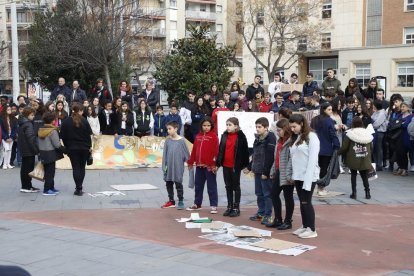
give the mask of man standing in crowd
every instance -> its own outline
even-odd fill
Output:
[[[296,73],[292,73],[290,76],[289,80],[285,80],[285,83],[288,84],[298,84],[298,75]]]
[[[390,105],[389,100],[388,102],[385,98],[385,91],[381,88],[379,88],[376,92],[376,99],[382,102],[382,107],[384,110],[388,109],[389,105]]]
[[[159,91],[156,91],[155,88],[155,84],[153,80],[148,80],[146,83],[146,89],[143,91],[142,91],[141,95],[145,100],[153,113],[157,112],[156,111],[156,107],[159,103],[160,99]]]
[[[328,68],[327,71],[328,76],[325,79],[322,84],[322,88],[323,92],[324,93],[329,90],[332,89],[335,91],[336,91],[340,90],[341,86],[341,82],[336,78],[334,69],[332,68]]]
[[[85,91],[81,89],[78,81],[76,79],[72,84],[72,91],[70,100],[72,103],[75,102],[83,103],[83,101],[87,99]]]
[[[300,92],[295,90],[291,93],[290,100],[284,102],[283,107],[287,108],[293,111],[299,111],[300,107],[301,107],[300,98]]]
[[[193,110],[195,103],[194,104],[195,97],[195,93],[192,91],[188,91],[187,94],[187,99],[181,106],[179,114],[180,114],[182,124],[184,125],[184,136],[188,141],[193,142],[193,136],[191,132],[191,122],[192,124],[191,115],[191,110]]]
[[[98,98],[101,106],[104,106],[105,103],[113,100],[112,97],[111,93],[108,90],[104,85],[104,82],[102,78],[98,78],[96,82],[95,86],[92,90],[90,95],[90,99],[92,102],[94,98]]]
[[[302,89],[303,97],[308,97],[314,95],[314,92],[318,89],[318,85],[316,81],[313,80],[313,73],[309,72],[306,76],[306,81],[303,85],[303,91]]]
[[[257,91],[260,91],[261,94],[264,95],[264,90],[262,86],[261,87],[260,82],[262,78],[260,75],[256,75],[254,79],[254,81],[251,85],[250,84],[246,90],[246,94],[247,100],[254,100]]]
[[[53,101],[55,101],[58,95],[62,94],[65,98],[69,105],[71,102],[71,91],[69,87],[65,85],[65,79],[62,77],[61,76],[58,80],[58,86],[55,87],[50,96],[50,100]]]

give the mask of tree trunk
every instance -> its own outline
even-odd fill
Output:
[[[108,90],[111,95],[112,99],[113,97],[113,95],[111,83],[109,71],[109,69],[107,65],[104,65],[104,70],[105,76],[107,87]]]

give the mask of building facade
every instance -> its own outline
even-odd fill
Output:
[[[323,0],[319,19],[324,28],[321,34],[321,44],[319,49],[309,50],[300,55],[296,64],[284,70],[285,76],[298,72],[300,84],[305,81],[306,72],[312,72],[320,84],[326,76],[326,68],[334,68],[337,72],[337,77],[342,83],[342,89],[345,89],[350,78],[356,77],[364,88],[372,77],[381,77],[381,83],[384,87],[388,97],[393,93],[400,93],[405,96],[414,96],[414,87],[413,83],[414,71],[414,1],[410,0]],[[254,60],[244,47],[243,64],[252,64]],[[244,79],[252,80],[256,72],[251,70],[243,70]],[[263,81],[267,82],[266,76]]]

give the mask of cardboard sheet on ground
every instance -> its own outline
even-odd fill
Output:
[[[242,238],[247,237],[254,237],[261,238],[262,236],[261,234],[256,231],[252,230],[235,230],[237,231],[233,231],[233,235],[236,237]]]
[[[112,188],[119,191],[126,191],[143,190],[154,190],[159,189],[159,188],[150,184],[129,184],[127,185],[111,185],[111,189]]]
[[[270,253],[274,253],[291,256],[297,256],[307,251],[309,251],[317,248],[316,246],[302,245],[298,245],[298,246],[283,250],[277,251],[272,252],[268,251]]]
[[[273,250],[277,251],[284,250],[300,245],[300,244],[282,240],[278,239],[268,239],[251,245],[258,247],[266,249]]]
[[[201,226],[202,229],[222,229],[225,225],[225,223],[223,222],[218,221],[214,221],[210,223],[203,223]]]
[[[88,194],[89,196],[93,197],[110,196],[108,197],[112,196],[116,196],[121,195],[125,196],[125,194],[119,191],[101,191],[103,192],[89,193]]]
[[[323,198],[328,198],[335,197],[340,195],[344,195],[346,193],[342,192],[328,191],[329,192],[325,195],[318,195],[317,192],[314,192],[314,197]]]
[[[92,154],[93,158],[93,164],[90,166],[86,166],[86,169],[121,169],[149,167],[161,167],[164,146],[166,137],[146,136],[141,138],[134,136],[123,136],[121,135],[117,137],[110,135],[100,135],[95,139],[93,139],[93,150]],[[63,159],[59,160],[56,164],[56,168],[61,169],[71,169],[71,162],[66,154]],[[187,147],[191,153],[192,144],[186,140]]]

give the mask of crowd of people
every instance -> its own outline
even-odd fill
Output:
[[[202,208],[204,185],[207,184],[211,213],[217,213],[218,197],[216,175],[218,169],[222,167],[228,205],[223,215],[231,217],[240,216],[240,182],[241,172],[254,174],[255,189],[258,210],[250,219],[280,230],[291,229],[294,206],[293,191],[295,187],[299,197],[302,226],[293,233],[302,238],[313,238],[317,236],[315,228],[315,213],[311,203],[314,190],[320,195],[327,195],[326,182],[319,181],[331,173],[333,160],[339,155],[340,172],[351,174],[351,198],[357,199],[356,177],[359,173],[363,183],[366,200],[371,198],[368,174],[375,167],[376,171],[387,169],[397,176],[407,176],[414,168],[413,100],[410,104],[399,94],[394,94],[386,101],[384,89],[379,88],[376,78],[371,79],[367,88],[363,89],[355,78],[350,79],[344,91],[333,69],[328,69],[326,78],[320,87],[313,79],[313,73],[308,73],[302,89],[284,91],[287,84],[298,84],[298,75],[294,73],[285,82],[278,72],[265,91],[260,76],[256,76],[245,92],[238,82],[232,82],[228,90],[218,91],[218,84],[211,84],[209,91],[202,92],[188,91],[186,100],[181,103],[172,102],[167,115],[160,104],[160,93],[155,89],[153,80],[148,80],[142,93],[134,93],[128,81],[121,81],[114,95],[106,88],[102,79],[98,79],[93,89],[88,94],[80,88],[78,81],[73,81],[71,89],[66,85],[64,78],[59,78],[57,87],[52,92],[49,101],[44,104],[41,99],[19,96],[16,103],[9,103],[5,98],[1,99],[1,111],[2,169],[13,169],[16,160],[21,169],[21,192],[40,192],[32,185],[29,173],[34,169],[36,155],[43,162],[45,174],[44,195],[56,195],[60,192],[54,187],[55,162],[67,154],[71,161],[76,188],[74,195],[82,195],[86,164],[91,158],[92,138],[98,135],[156,136],[167,137],[163,155],[162,167],[169,199],[161,208],[172,208],[185,209],[183,198],[183,178],[185,163],[194,173],[194,202],[187,210],[197,210]],[[246,136],[241,129],[237,117],[231,117],[226,122],[226,131],[218,137],[218,114],[223,111],[275,113],[278,121],[270,122],[264,116],[255,121],[256,137],[252,150],[248,148]],[[318,109],[319,114],[310,121],[300,112]],[[283,220],[280,195],[283,190],[286,212]],[[193,143],[192,152],[188,151],[183,137]],[[178,203],[174,200],[174,184],[177,191]]]

